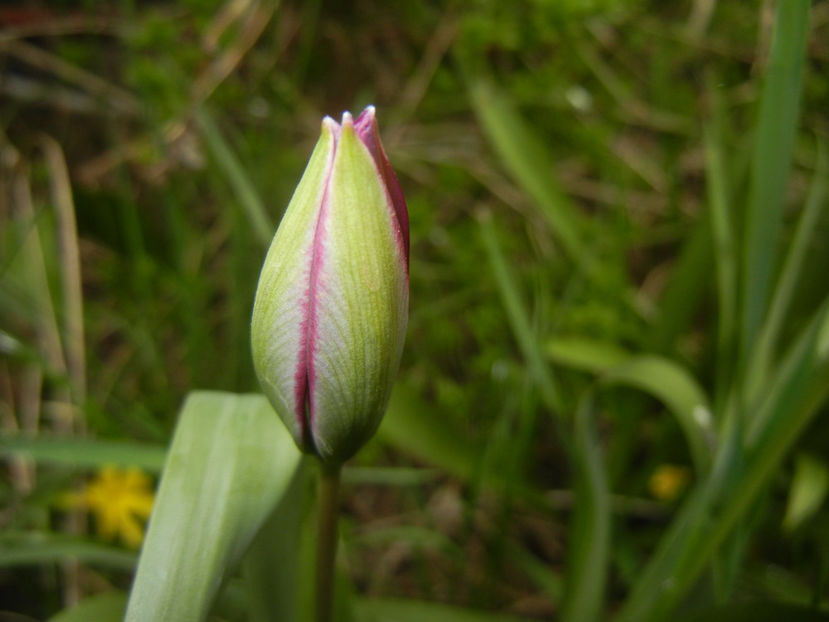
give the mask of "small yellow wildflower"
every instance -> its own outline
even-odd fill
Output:
[[[104,539],[113,539],[119,536],[130,548],[138,548],[142,543],[144,532],[143,524],[150,515],[154,498],[149,477],[137,468],[122,469],[112,466],[104,466],[86,486],[83,492],[66,498],[67,505],[86,507],[94,516],[98,534]]]
[[[656,468],[649,481],[649,488],[652,495],[656,498],[662,501],[673,501],[685,487],[689,478],[689,473],[687,468],[680,466],[668,464],[663,464]]]

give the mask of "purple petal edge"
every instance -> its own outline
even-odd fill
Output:
[[[395,234],[405,262],[407,275],[409,268],[409,256],[410,250],[409,221],[407,207],[400,184],[383,148],[376,119],[374,106],[367,106],[354,122],[354,129],[360,139],[368,149],[382,178],[393,209],[393,217],[397,224]]]
[[[314,449],[313,432],[313,399],[315,379],[314,356],[317,346],[317,312],[316,307],[318,298],[319,278],[322,266],[325,236],[324,219],[328,210],[328,191],[335,155],[342,128],[331,117],[325,117],[322,123],[331,133],[333,142],[323,181],[323,185],[312,244],[309,250],[309,283],[303,299],[304,318],[299,330],[301,341],[295,375],[294,394],[295,414],[299,422],[303,447]]]

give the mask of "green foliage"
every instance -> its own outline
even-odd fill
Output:
[[[181,606],[192,619],[306,621],[312,606],[314,471],[305,467],[258,391],[248,348],[251,305],[265,250],[318,135],[320,118],[375,103],[389,158],[401,178],[410,211],[412,245],[410,327],[398,382],[379,433],[343,472],[338,601],[342,620],[596,620],[823,619],[826,608],[829,348],[826,79],[827,3],[796,0],[767,3],[646,3],[610,0],[443,3],[191,2],[181,3],[64,3],[3,22],[0,159],[0,599],[5,609],[37,619],[121,619],[136,566],[130,618],[164,619],[157,607]],[[137,467],[161,479],[142,555],[99,533],[99,517],[76,515],[61,501],[104,466]],[[666,465],[688,474],[669,498],[655,497],[648,483]],[[59,167],[40,141],[43,132],[56,138],[68,164]],[[67,279],[75,238],[82,288]],[[76,226],[66,225],[66,173]],[[158,569],[180,568],[169,582],[152,581]],[[80,362],[72,330],[83,329]]]
[[[217,590],[229,569],[238,562],[254,536],[288,488],[300,463],[300,456],[287,431],[280,424],[264,397],[256,395],[237,395],[198,391],[190,395],[184,404],[166,462],[146,539],[132,589],[125,619],[131,621],[156,619],[201,620],[206,616]]]

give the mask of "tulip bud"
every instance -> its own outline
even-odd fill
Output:
[[[272,241],[260,275],[252,318],[252,350],[255,369],[262,388],[301,450],[317,455],[325,463],[340,464],[353,455],[375,432],[385,411],[402,354],[408,315],[409,224],[406,205],[398,182],[380,142],[374,108],[367,107],[355,122],[347,111],[340,126],[330,117],[323,118],[321,136]]]

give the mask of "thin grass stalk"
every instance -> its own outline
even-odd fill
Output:
[[[745,367],[767,309],[771,278],[776,265],[776,250],[782,225],[783,204],[796,134],[809,20],[810,0],[787,0],[778,2],[770,60],[760,102],[759,116],[754,142],[751,176],[745,222],[745,234],[742,264],[740,366]]]
[[[249,222],[252,231],[257,241],[263,248],[267,248],[273,237],[274,226],[258,194],[240,162],[222,135],[208,111],[201,106],[195,113],[195,119],[209,149],[219,168],[227,178]]]
[[[481,236],[494,277],[515,338],[540,391],[543,402],[551,412],[561,414],[562,408],[560,393],[550,372],[539,340],[533,331],[519,293],[515,285],[516,280],[510,272],[498,242],[492,215],[488,212],[483,212],[478,219]]]
[[[704,134],[705,138],[706,174],[710,220],[713,235],[716,264],[718,315],[717,340],[717,358],[715,404],[715,412],[720,412],[730,383],[734,364],[737,300],[737,256],[734,241],[734,234],[729,203],[729,194],[720,133],[713,127],[706,127]]]
[[[49,172],[53,202],[57,219],[57,233],[60,256],[59,266],[62,288],[63,316],[63,337],[67,371],[73,394],[73,400],[76,406],[76,423],[81,433],[85,426],[81,408],[86,396],[86,371],[83,318],[83,300],[81,270],[75,210],[68,170],[62,150],[57,142],[49,136],[43,136],[41,143]]]
[[[745,380],[747,385],[746,391],[750,405],[759,393],[769,374],[773,355],[779,344],[779,339],[808,249],[814,237],[821,214],[826,205],[827,191],[829,191],[829,160],[826,143],[821,140],[818,145],[815,173],[808,197],[801,215],[783,268],[779,277],[767,318],[758,337],[749,365]]]
[[[575,511],[572,516],[568,560],[568,574],[561,616],[562,622],[590,622],[598,619],[603,609],[608,570],[611,525],[610,498],[600,445],[595,428],[595,396],[590,392],[583,399],[575,419],[574,450],[574,463],[577,471]]]
[[[15,182],[14,195],[16,206],[24,219],[30,226],[25,243],[24,261],[29,262],[38,311],[36,315],[36,327],[39,345],[49,370],[68,377],[65,354],[62,345],[57,316],[49,289],[48,276],[33,203],[27,170],[23,169],[17,173]],[[73,414],[72,397],[68,387],[58,385],[54,390],[54,397],[52,421],[55,431],[66,436],[72,433]],[[63,585],[63,600],[65,605],[70,606],[78,602],[80,598],[79,567],[77,560],[67,559],[61,566],[64,578]],[[66,521],[66,528],[71,532],[78,532],[80,527],[78,515],[69,514]],[[41,410],[43,405],[40,401],[38,391],[37,402]]]

